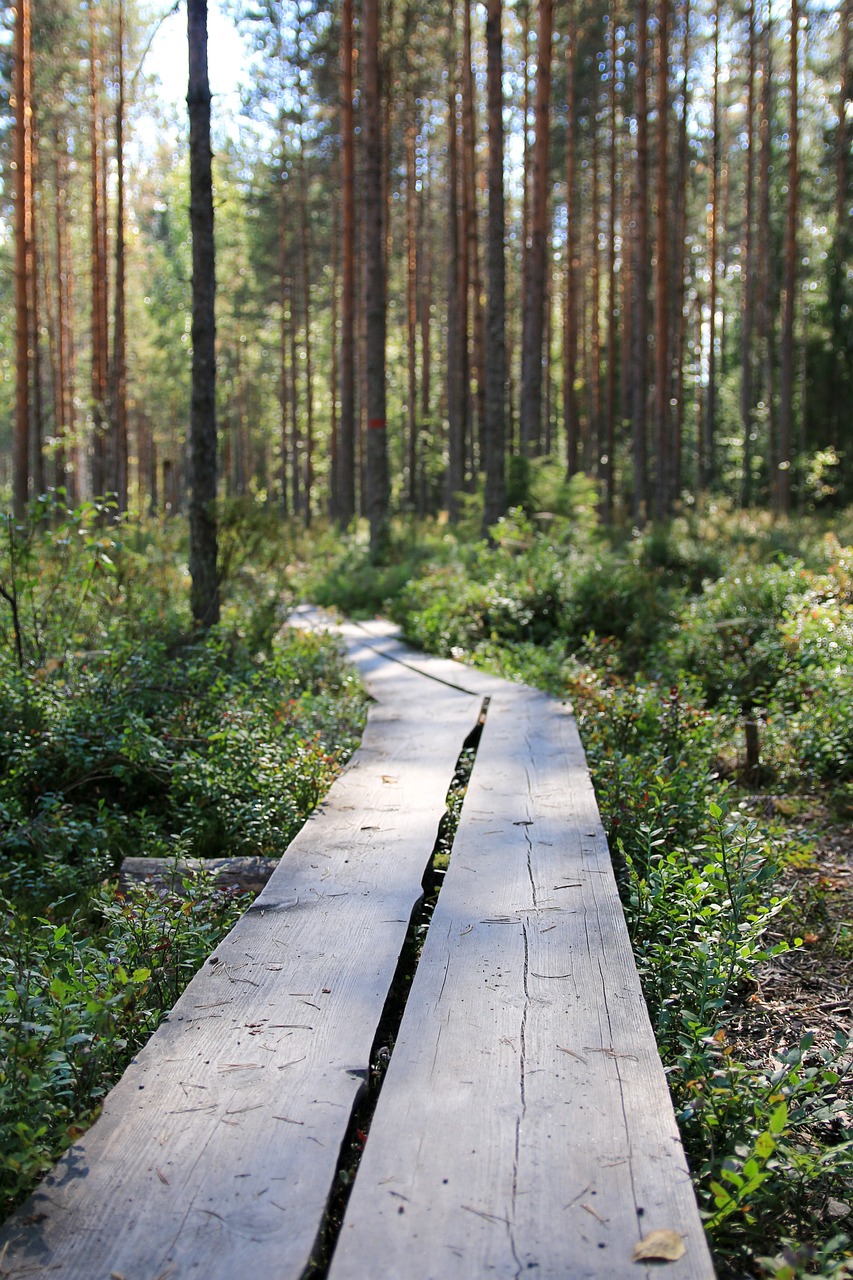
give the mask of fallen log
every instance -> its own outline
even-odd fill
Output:
[[[205,859],[201,858],[129,857],[122,862],[119,873],[119,885],[124,889],[134,884],[145,883],[180,894],[184,893],[183,881],[189,876],[203,870],[213,877],[217,886],[255,894],[262,890],[278,865],[278,860],[259,856]]]

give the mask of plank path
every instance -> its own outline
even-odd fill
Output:
[[[229,1280],[248,1267],[265,1280],[295,1280],[309,1274],[351,1116],[367,1081],[374,1039],[432,851],[458,756],[486,707],[482,732],[445,881],[434,912],[328,1274],[331,1280],[473,1280],[531,1274],[554,1280],[652,1275],[660,1266],[630,1261],[636,1242],[656,1228],[681,1236],[685,1256],[663,1267],[672,1280],[705,1280],[713,1271],[631,953],[591,783],[570,708],[538,692],[406,648],[387,623],[337,626],[374,700],[360,749],[287,852],[266,888],[209,960],[108,1098],[102,1116],[0,1232],[0,1278],[46,1275],[77,1280],[177,1280],[178,1276]],[[307,608],[295,620],[302,625],[322,625]]]

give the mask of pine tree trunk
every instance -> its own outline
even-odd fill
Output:
[[[632,329],[633,338],[631,392],[633,474],[633,492],[632,513],[636,524],[642,524],[647,515],[648,497],[648,456],[647,433],[649,246],[648,215],[649,158],[648,153],[648,0],[637,0],[636,142],[634,265],[633,274],[634,281]]]
[[[104,326],[106,310],[106,268],[104,250],[101,163],[101,142],[98,75],[99,55],[94,9],[89,7],[90,35],[89,74],[90,138],[90,261],[91,283],[91,394],[93,427],[92,450],[92,491],[96,498],[104,497],[110,490],[107,450],[107,423],[105,413],[107,389],[107,337]]]
[[[671,477],[671,434],[669,396],[669,330],[668,307],[669,300],[668,225],[668,114],[669,0],[659,0],[658,105],[658,189],[656,223],[656,252],[657,256],[655,334],[655,426],[656,460],[655,515],[661,521],[670,514],[672,502]]]
[[[610,18],[610,81],[609,110],[610,122],[608,192],[609,211],[608,216],[608,298],[607,365],[605,424],[606,429],[604,471],[604,512],[607,523],[612,520],[614,504],[616,388],[616,360],[618,303],[616,293],[616,217],[618,193],[617,182],[617,27],[615,6],[611,6]]]
[[[464,38],[462,87],[463,97],[463,141],[465,156],[465,183],[463,197],[466,209],[467,255],[471,305],[471,347],[470,376],[475,388],[471,417],[472,469],[476,471],[478,455],[481,447],[485,406],[484,368],[485,320],[482,301],[483,287],[480,254],[477,196],[475,89],[472,64],[471,0],[463,0],[463,22]]]
[[[303,516],[306,528],[311,525],[314,468],[313,377],[311,331],[311,297],[310,242],[308,228],[308,203],[302,113],[302,106],[300,102],[299,153],[300,160],[299,173],[300,225],[301,237],[301,275],[303,314],[303,346],[305,369],[305,434]]]
[[[685,381],[684,366],[687,335],[687,307],[686,303],[689,250],[687,239],[688,135],[690,69],[691,53],[691,0],[685,0],[683,15],[684,26],[682,54],[681,118],[679,127],[677,160],[675,229],[673,262],[677,265],[672,273],[671,354],[670,398],[675,402],[672,449],[672,491],[674,498],[682,492],[683,482],[684,396]]]
[[[380,0],[364,0],[363,10],[364,190],[364,222],[366,269],[366,347],[367,399],[366,502],[372,558],[379,560],[384,554],[387,545],[389,486],[387,446],[385,353],[386,349],[386,306],[383,234],[383,158],[379,64]]]
[[[219,621],[219,589],[217,565],[217,524],[215,507],[217,488],[216,360],[215,343],[215,256],[210,124],[211,108],[207,51],[207,0],[187,0],[189,68],[187,100],[190,131],[190,224],[192,243],[192,376],[189,441],[190,455],[190,499],[189,504],[191,603],[193,620],[205,628]]]
[[[406,275],[407,299],[406,313],[407,319],[407,466],[406,487],[408,507],[414,512],[417,504],[417,446],[418,434],[417,371],[416,355],[417,343],[417,232],[416,167],[416,126],[410,122],[406,134]]]
[[[715,480],[715,450],[717,397],[718,221],[720,150],[719,97],[720,65],[720,2],[715,0],[712,105],[712,128],[709,202],[708,207],[708,223],[709,327],[708,379],[703,429],[700,474],[700,487],[707,490]]]
[[[289,474],[290,432],[289,428],[290,386],[287,358],[288,344],[288,313],[289,305],[287,271],[287,209],[284,164],[285,146],[284,123],[282,118],[280,130],[281,170],[278,175],[278,289],[279,311],[279,371],[280,451],[280,503],[282,516],[286,519],[290,512]]]
[[[539,18],[538,27],[534,146],[530,245],[528,250],[527,293],[522,302],[522,325],[521,447],[524,454],[531,456],[540,448],[542,425],[542,356],[544,321],[546,260],[548,232],[548,207],[552,37],[553,27],[553,0],[538,0]]]
[[[590,258],[590,282],[591,324],[590,337],[591,377],[589,384],[589,435],[594,454],[594,468],[596,477],[600,480],[602,473],[602,453],[601,374],[602,355],[601,350],[601,281],[600,234],[601,209],[600,144],[598,116],[598,101],[593,106],[591,123],[592,137],[591,181],[592,185],[589,250]]]
[[[743,471],[741,495],[743,507],[749,507],[752,502],[752,449],[754,428],[753,417],[753,330],[755,306],[754,219],[755,143],[754,127],[755,107],[756,43],[755,0],[749,0],[747,40],[748,44],[745,206],[741,253],[741,392],[740,403],[743,439]]]
[[[577,228],[578,216],[576,196],[577,113],[576,71],[577,37],[576,3],[572,0],[570,9],[566,53],[566,90],[567,114],[565,167],[567,228],[566,233],[565,287],[563,309],[563,406],[567,461],[567,478],[571,478],[578,470],[579,420],[576,388],[578,336],[577,324],[578,236]]]
[[[115,466],[113,478],[119,514],[126,512],[128,503],[128,437],[126,347],[126,273],[125,218],[124,122],[125,114],[124,29],[124,0],[118,0],[118,16],[116,74],[117,93],[115,127],[116,167],[116,220],[114,316],[112,365],[110,383],[111,432],[113,439]]]
[[[33,258],[31,144],[32,118],[32,65],[30,0],[17,0],[15,15],[13,81],[15,100],[15,124],[14,145],[16,172],[14,193],[15,197],[16,400],[13,473],[14,510],[17,519],[21,519],[25,513],[29,496],[30,474],[30,365],[29,350],[31,323],[29,282]]]
[[[504,177],[502,0],[488,0],[486,35],[487,58],[488,185],[487,283],[485,346],[485,412],[483,436],[485,483],[484,514],[484,536],[504,513],[506,506],[505,460],[506,406],[505,271],[505,212]]]
[[[31,181],[32,237],[31,269],[29,274],[31,331],[29,344],[32,372],[31,457],[30,462],[34,494],[41,495],[46,491],[44,448],[45,442],[44,400],[43,396],[40,290],[42,267],[40,248],[39,206],[36,121],[34,114],[30,136],[31,155],[29,161]]]
[[[789,82],[789,133],[784,257],[783,264],[782,322],[780,348],[780,389],[778,455],[776,473],[776,510],[785,515],[790,509],[793,430],[795,294],[797,281],[797,247],[799,164],[799,0],[791,0]]]
[[[347,528],[355,516],[355,451],[356,429],[355,394],[355,146],[354,99],[353,0],[343,0],[342,59],[342,301],[340,369],[341,403],[338,466],[338,511],[340,527]]]
[[[447,398],[448,438],[447,503],[450,521],[456,521],[460,513],[459,496],[464,487],[465,395],[463,351],[464,331],[460,305],[461,293],[459,286],[460,265],[459,206],[458,194],[459,176],[456,98],[457,91],[454,77],[448,99],[447,284]]]

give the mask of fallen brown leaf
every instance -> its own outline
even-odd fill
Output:
[[[685,1246],[680,1233],[667,1229],[655,1229],[650,1232],[640,1241],[635,1245],[632,1255],[632,1261],[636,1262],[648,1260],[675,1261],[681,1258],[685,1252]]]

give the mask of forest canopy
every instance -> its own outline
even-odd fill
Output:
[[[373,500],[392,509],[457,515],[484,473],[490,476],[489,519],[524,497],[528,460],[545,454],[597,478],[604,512],[643,522],[709,491],[783,510],[849,499],[853,325],[850,2],[665,0],[622,7],[586,0],[382,5],[320,6],[308,0],[268,0],[227,9],[245,68],[240,115],[222,121],[213,100],[217,275],[217,411],[221,494],[253,494],[306,521],[327,513],[344,523],[370,503],[370,449],[384,443],[388,472]],[[191,367],[187,128],[170,129],[146,55],[161,17],[131,0],[19,2],[5,11],[0,349],[0,483],[18,482],[18,501],[57,486],[74,502],[114,492],[118,508],[176,512],[185,505]],[[371,410],[370,359],[378,360],[385,406]],[[369,336],[381,310],[388,337]]]

